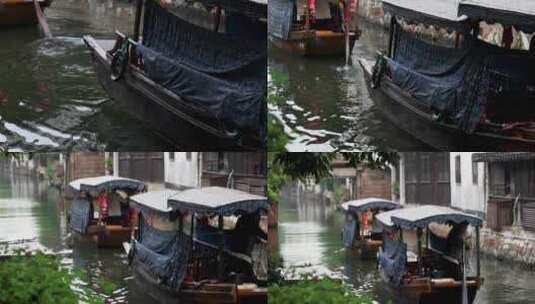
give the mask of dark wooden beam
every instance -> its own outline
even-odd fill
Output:
[[[134,27],[134,41],[138,42],[139,41],[141,22],[141,18],[144,0],[137,0],[136,11]]]

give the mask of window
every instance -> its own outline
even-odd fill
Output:
[[[191,161],[192,155],[192,153],[190,152],[186,152],[186,159],[187,161]]]
[[[171,162],[174,162],[175,158],[175,152],[169,152],[169,158]]]
[[[457,184],[461,184],[461,159],[460,155],[456,155],[458,156],[455,156],[455,180]]]
[[[478,183],[478,163],[476,162],[472,162],[472,180],[473,184],[477,185]]]

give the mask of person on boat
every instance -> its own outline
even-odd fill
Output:
[[[260,219],[261,217],[259,212],[252,214],[248,214],[244,212],[239,212],[239,217],[234,230],[233,231],[231,240],[230,247],[232,251],[245,254],[249,256],[255,244],[260,239],[267,240],[267,233],[262,230],[259,225]]]
[[[108,198],[107,191],[103,191],[101,192],[100,192],[97,198],[97,201],[100,212],[99,213],[100,216],[99,221],[103,224],[107,218],[109,214],[108,203]]]

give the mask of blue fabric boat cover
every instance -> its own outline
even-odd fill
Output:
[[[166,286],[176,289],[180,287],[187,273],[187,269],[191,255],[191,238],[183,233],[176,231],[163,231],[148,225],[143,218],[140,228],[140,239],[135,244],[135,253],[138,260],[146,265],[161,281]]]
[[[357,222],[353,217],[349,217],[346,221],[343,230],[342,234],[343,238],[343,243],[346,248],[351,248],[353,245],[353,243],[357,226]]]
[[[267,36],[265,23],[240,16],[231,14],[227,17],[228,33],[222,33],[211,31],[187,22],[161,7],[156,1],[146,1],[143,34],[143,44],[135,49],[143,58],[146,72],[150,78],[178,95],[201,115],[224,122],[227,126],[250,130],[261,135],[265,134],[266,128],[267,56],[266,44]]]
[[[378,255],[378,261],[384,272],[389,282],[396,286],[401,286],[403,276],[406,272],[407,254],[407,245],[400,240],[391,240],[385,233],[384,238],[383,245],[380,249]]]
[[[91,218],[91,204],[88,200],[84,199],[75,199],[72,203],[69,213],[70,213],[70,227],[74,230],[82,234],[85,234]]]
[[[267,4],[267,0],[259,0],[255,1],[245,0],[195,0],[209,6],[216,6],[220,7],[225,10],[228,14],[229,12],[236,13],[255,19],[266,18]]]
[[[417,38],[415,34],[406,32],[398,25],[395,50],[393,60],[387,59],[389,67],[394,83],[421,103],[441,114],[441,118],[456,123],[460,129],[467,133],[473,133],[484,116],[488,100],[490,95],[506,96],[510,94],[514,95],[525,94],[535,78],[535,57],[527,52],[507,50],[496,47],[475,39],[466,40],[463,46],[458,49],[432,45]]]
[[[290,0],[269,0],[268,15],[268,33],[273,36],[284,40],[288,39],[289,34],[291,30],[294,11],[294,1]]]

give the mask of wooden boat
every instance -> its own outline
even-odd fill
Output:
[[[0,3],[0,25],[3,26],[29,25],[33,25],[38,23],[37,15],[36,14],[34,5],[33,0],[2,0]],[[38,0],[38,2],[41,7],[43,11],[51,5],[52,0]]]
[[[473,42],[487,49],[491,49],[490,45],[476,39],[478,35],[472,36],[469,31],[479,33],[479,21],[483,21],[485,16],[505,25],[513,25],[516,21],[515,27],[533,29],[534,12],[532,18],[521,18],[521,11],[533,8],[533,3],[525,1],[524,6],[518,8],[510,7],[505,17],[491,7],[480,8],[487,1],[479,1],[469,7],[480,7],[477,12],[467,10],[463,13],[464,1],[458,7],[456,2],[438,1],[419,1],[385,0],[384,5],[385,11],[393,15],[390,32],[390,42],[388,51],[378,53],[378,59],[375,63],[365,59],[360,59],[370,94],[377,107],[387,119],[417,139],[435,149],[447,151],[455,150],[464,151],[535,151],[535,116],[530,115],[534,110],[529,106],[535,98],[531,88],[535,85],[530,81],[533,77],[523,76],[522,65],[516,65],[514,71],[503,72],[500,67],[490,69],[488,74],[492,84],[486,89],[482,89],[476,93],[473,89],[467,89],[469,96],[487,96],[487,99],[481,98],[486,104],[471,118],[464,117],[462,112],[457,113],[443,108],[442,100],[435,98],[430,94],[439,94],[444,88],[430,89],[426,92],[413,86],[404,88],[403,80],[394,78],[392,67],[399,66],[408,70],[418,77],[440,77],[431,73],[427,74],[425,69],[433,64],[421,62],[421,66],[413,70],[411,64],[399,63],[398,50],[406,47],[398,47],[400,36],[416,36],[406,30],[400,20],[445,28],[456,33],[455,45],[450,48],[462,49],[461,44],[465,42]],[[526,65],[531,65],[535,57],[532,52],[507,50],[494,47],[493,53],[501,52],[501,56],[522,58]],[[525,86],[519,91],[509,91],[498,88],[507,88],[507,83],[516,83]],[[480,105],[472,106],[469,99],[457,98],[466,104],[467,112]],[[420,44],[433,49],[430,43],[423,44],[419,38],[412,38]],[[468,77],[461,85],[473,79],[478,82],[477,77]],[[466,122],[459,122],[459,116]],[[414,56],[425,57],[415,53]],[[467,130],[466,121],[470,126]]]
[[[269,37],[271,42],[277,47],[302,56],[314,57],[319,56],[342,56],[346,54],[346,47],[350,54],[353,49],[354,45],[360,34],[359,30],[355,30],[351,31],[346,35],[344,28],[349,26],[349,19],[347,24],[345,24],[343,18],[337,17],[343,14],[349,15],[349,7],[345,7],[343,13],[335,10],[331,7],[331,12],[327,11],[330,5],[336,5],[327,0],[318,1],[317,5],[323,7],[323,13],[315,18],[310,13],[311,9],[308,6],[308,1],[304,1],[274,0],[269,4],[270,16],[270,26]],[[300,8],[304,6],[304,11],[301,16]],[[332,12],[337,12],[334,16]]]
[[[132,234],[131,221],[129,212],[128,201],[129,196],[142,192],[147,191],[147,185],[140,181],[133,179],[110,176],[99,176],[101,177],[85,178],[80,179],[70,182],[66,191],[67,196],[72,199],[68,220],[70,228],[76,233],[80,235],[87,236],[95,242],[98,247],[109,248],[121,248],[123,242],[131,240]]]
[[[379,270],[383,279],[412,303],[473,303],[479,289],[482,285],[484,280],[480,274],[480,245],[479,230],[483,222],[480,218],[446,207],[426,205],[416,207],[394,210],[378,214],[376,218],[384,227],[384,244],[378,253]],[[475,245],[476,255],[476,275],[468,275],[465,266],[467,262],[465,237],[469,226],[475,227],[476,237]],[[417,254],[410,255],[403,236],[406,230],[416,231],[417,247]],[[422,239],[425,231],[425,248],[422,244]]]
[[[359,251],[362,258],[367,259],[376,259],[378,250],[382,246],[383,234],[377,225],[376,227],[375,215],[381,212],[400,208],[399,204],[388,200],[377,198],[365,198],[346,202],[341,205],[341,209],[346,215],[346,222],[342,232],[342,236],[345,247],[349,249],[355,249]],[[372,222],[373,228],[367,226]],[[369,218],[371,212],[371,218]]]
[[[270,41],[279,48],[299,55],[309,57],[332,56],[343,56],[345,53],[345,34],[331,31],[329,30],[299,30],[290,32],[288,39],[281,39],[274,36],[270,36]],[[359,35],[355,32],[351,32],[349,37],[350,39],[350,50],[352,50]]]
[[[124,246],[130,258],[135,280],[153,297],[164,303],[177,303],[183,301],[190,303],[267,303],[266,271],[267,263],[267,255],[266,239],[258,238],[251,230],[251,237],[241,237],[241,242],[248,240],[254,244],[252,252],[247,251],[237,251],[233,245],[239,238],[231,239],[240,225],[240,219],[233,230],[225,226],[232,221],[230,217],[239,212],[240,218],[255,219],[259,219],[258,212],[266,212],[269,205],[266,198],[230,189],[214,187],[180,191],[163,190],[136,195],[131,198],[132,205],[137,209],[139,222],[135,240],[130,244]],[[166,261],[161,266],[158,261]],[[260,221],[256,221],[257,229]],[[174,244],[170,248],[167,244]]]
[[[213,19],[214,30],[194,25],[186,20],[174,9],[157,6],[159,10],[168,12],[165,20],[158,20],[143,12],[150,8],[154,9],[154,1],[138,0],[133,39],[127,38],[124,34],[117,32],[117,39],[100,39],[90,36],[84,36],[84,41],[90,50],[97,75],[103,87],[119,107],[123,108],[131,115],[141,120],[155,133],[177,147],[198,150],[222,149],[229,150],[255,150],[263,148],[266,143],[266,121],[267,113],[265,96],[266,84],[251,89],[251,84],[257,84],[259,78],[263,84],[265,77],[256,75],[268,72],[266,67],[253,68],[260,62],[265,62],[267,57],[265,48],[266,38],[243,38],[241,48],[249,52],[254,51],[256,46],[264,44],[264,52],[256,52],[256,57],[242,60],[251,60],[231,68],[220,56],[230,53],[225,48],[236,48],[238,38],[218,29],[223,28],[223,20],[219,17],[222,10],[246,18],[258,26],[251,27],[250,31],[260,30],[259,36],[265,35],[265,16],[267,9],[267,1],[257,0],[248,0],[233,2],[223,1]],[[216,40],[221,43],[216,46],[193,46],[214,54],[210,60],[204,60],[199,52],[187,51],[173,44],[177,41],[163,41],[171,36],[182,37],[189,34],[188,29],[178,26],[181,35],[170,35],[157,42],[151,41],[146,37],[156,37],[148,32],[166,22],[186,24],[197,32],[190,34],[203,36],[196,41],[208,44]],[[185,76],[180,79],[181,83],[170,75],[185,75],[186,71],[202,81],[195,81]],[[167,64],[164,68],[174,67],[174,70],[162,71],[157,75],[150,73],[162,67],[164,60]],[[197,0],[197,2],[208,2],[210,6],[219,1]],[[212,60],[216,66],[207,67]],[[155,53],[158,58],[149,62]],[[165,50],[158,49],[152,45],[157,45]],[[140,54],[145,49],[148,55]],[[264,29],[259,29],[258,24],[263,25]],[[247,69],[252,69],[255,73],[249,73]],[[234,60],[240,60],[238,53]],[[142,22],[144,31],[140,32]],[[238,84],[231,81],[243,81]],[[239,10],[248,8],[246,12]],[[172,57],[169,52],[175,52]]]

